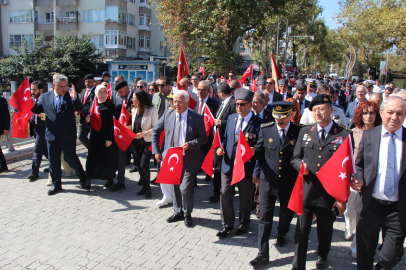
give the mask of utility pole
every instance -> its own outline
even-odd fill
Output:
[[[288,20],[286,20],[286,36],[285,49],[284,58],[284,62],[286,65],[287,57],[287,52],[289,41],[289,33]]]
[[[278,65],[278,61],[279,47],[279,17],[278,19],[277,26],[277,30],[276,45],[276,65]]]
[[[57,27],[56,12],[56,0],[53,0],[53,22],[54,20],[53,25],[53,30],[54,34],[53,41],[54,47],[55,45],[55,39],[57,32]]]

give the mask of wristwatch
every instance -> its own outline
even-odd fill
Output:
[[[144,136],[148,136],[148,132],[143,133],[146,135]]]

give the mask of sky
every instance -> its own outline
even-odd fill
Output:
[[[319,0],[320,5],[322,6],[324,10],[323,11],[321,15],[322,18],[323,16],[326,23],[326,24],[330,29],[334,29],[338,28],[338,25],[337,24],[332,18],[335,14],[339,12],[339,7],[338,0]]]

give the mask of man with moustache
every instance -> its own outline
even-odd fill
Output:
[[[279,101],[283,101],[283,96],[277,92],[275,90],[275,80],[272,78],[267,78],[265,83],[267,94],[268,92],[268,99],[269,99],[268,103],[265,107],[266,110],[272,111],[272,108],[271,103]]]

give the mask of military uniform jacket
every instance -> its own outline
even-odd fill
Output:
[[[298,137],[302,125],[291,122],[282,146],[278,132],[277,125],[273,122],[262,124],[257,144],[255,146],[255,158],[259,158],[254,172],[253,177],[259,177],[261,181],[268,181],[272,189],[268,192],[272,195],[279,196],[280,201],[285,200],[287,205],[294,186],[298,173],[291,163],[291,160]]]
[[[302,160],[308,164],[309,174],[304,176],[303,189],[303,204],[309,206],[314,206],[331,209],[336,200],[326,192],[316,175],[323,165],[328,161],[349,134],[351,136],[352,132],[345,127],[334,122],[328,134],[321,145],[318,137],[317,124],[306,126],[301,129],[298,137],[291,163],[296,170],[299,172]]]
[[[238,113],[228,116],[227,123],[224,137],[222,140],[222,146],[225,150],[225,154],[223,158],[221,169],[221,173],[225,174],[226,173],[233,169],[238,140],[239,138],[235,134],[236,126],[238,118]],[[250,147],[254,147],[258,139],[258,135],[260,130],[260,125],[265,122],[257,116],[253,115],[252,116],[247,125],[243,131],[244,136],[248,143]],[[255,165],[254,158],[252,158],[244,164],[245,168],[245,178],[252,176]],[[250,149],[246,149],[246,151],[251,151]]]

